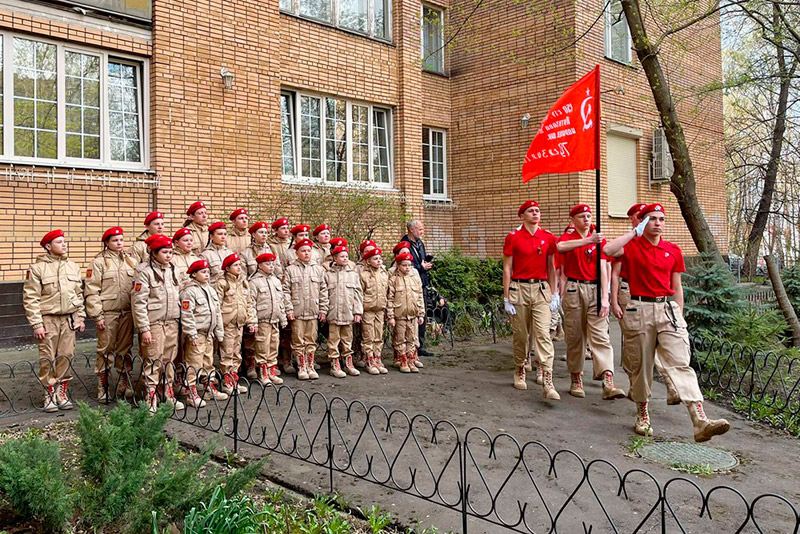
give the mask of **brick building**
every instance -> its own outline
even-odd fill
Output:
[[[366,183],[385,194],[401,196],[409,212],[427,222],[429,246],[435,250],[456,245],[473,254],[499,256],[503,235],[516,224],[516,206],[530,196],[542,202],[547,226],[556,231],[564,226],[569,205],[594,199],[594,173],[543,177],[523,186],[519,177],[523,157],[540,121],[559,93],[598,62],[603,68],[603,198],[607,236],[627,226],[619,210],[637,200],[661,201],[678,214],[668,184],[649,183],[653,132],[659,123],[643,73],[632,57],[626,27],[615,15],[616,0],[604,16],[602,0],[533,2],[489,0],[475,10],[476,0],[179,0],[0,0],[3,123],[0,162],[0,205],[6,220],[0,229],[0,280],[19,280],[37,253],[39,236],[53,227],[62,227],[71,239],[71,257],[85,266],[100,248],[99,237],[105,227],[121,223],[131,237],[141,229],[141,216],[155,207],[168,214],[168,230],[179,228],[188,202],[202,198],[220,215],[254,191],[267,195],[310,182],[337,186]],[[726,237],[721,96],[682,99],[680,106],[699,181],[699,195],[716,236]],[[670,81],[681,95],[721,77],[719,22],[697,30],[669,55]],[[691,253],[691,240],[677,215],[668,233]],[[227,89],[222,69],[234,75]],[[607,91],[622,86],[624,95]]]

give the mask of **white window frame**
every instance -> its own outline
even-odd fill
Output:
[[[148,170],[150,166],[149,133],[149,62],[145,58],[44,38],[39,36],[2,31],[0,37],[3,41],[3,78],[1,82],[4,88],[3,115],[3,153],[0,157],[0,163],[9,163],[23,165],[43,165],[110,170]],[[57,158],[33,158],[14,155],[14,38],[56,45],[57,93]],[[66,157],[66,100],[65,77],[65,51],[100,56],[100,129],[101,159],[73,158]],[[139,116],[141,162],[111,161],[110,148],[108,94],[108,61],[137,65],[140,76],[139,85],[140,111]]]
[[[300,4],[300,0],[291,0],[291,10],[280,9],[281,12],[290,14],[304,19],[313,21],[318,23],[335,27],[344,31],[367,36],[374,39],[386,42],[392,42],[392,31],[393,23],[392,16],[393,0],[368,0],[367,13],[367,31],[363,32],[355,29],[339,25],[339,0],[326,0],[330,2],[331,12],[331,20],[329,21],[308,15],[300,14],[299,8]],[[385,12],[387,35],[383,36],[377,35],[375,29],[375,14],[374,3],[377,1],[385,2]]]
[[[632,54],[632,40],[629,26],[623,12],[621,19],[625,23],[627,39],[626,47],[625,48],[627,57],[623,59],[614,57],[613,55],[612,30],[613,21],[612,16],[612,5],[620,0],[608,0],[604,14],[604,54],[607,59],[623,64],[630,65],[633,59]]]
[[[428,171],[431,182],[431,191],[433,191],[433,183],[432,179],[433,175],[432,140],[432,135],[434,132],[442,134],[443,166],[443,193],[433,193],[423,194],[423,200],[449,200],[448,191],[448,187],[447,136],[447,130],[427,126],[423,125],[422,128],[428,130],[429,161],[428,163],[429,167]]]
[[[421,4],[420,9],[421,55],[422,71],[439,74],[444,74],[446,70],[444,38],[444,9],[428,4]],[[437,54],[440,56],[441,70],[434,70],[426,68],[425,61],[426,61],[425,46],[425,18],[424,13],[426,9],[437,11],[440,19],[439,34],[439,39],[442,45]]]
[[[293,128],[292,144],[295,157],[295,175],[283,175],[283,165],[281,165],[282,182],[293,184],[308,184],[325,185],[333,187],[369,187],[377,189],[393,189],[394,183],[393,139],[393,114],[390,106],[375,105],[368,102],[353,100],[333,95],[286,89],[282,89],[281,93],[285,95],[291,95]],[[327,167],[326,140],[326,112],[325,101],[326,97],[346,101],[346,128],[347,180],[342,182],[335,182],[326,180]],[[302,175],[301,130],[300,106],[303,97],[307,97],[320,99],[320,177],[310,177]],[[354,180],[352,150],[353,146],[352,127],[352,107],[355,105],[368,108],[368,134],[369,154],[368,181]],[[385,111],[387,116],[387,147],[389,171],[389,183],[374,181],[374,153],[375,147],[373,133],[374,124],[373,113],[375,109]],[[281,151],[281,162],[284,155]]]

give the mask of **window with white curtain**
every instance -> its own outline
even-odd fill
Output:
[[[281,115],[282,171],[284,181],[312,181],[332,184],[365,183],[383,187],[392,186],[391,137],[391,111],[386,108],[339,98],[292,91],[283,91],[281,95]],[[295,154],[299,154],[299,165],[295,165]]]
[[[607,198],[609,215],[613,217],[627,217],[627,210],[638,201],[637,196],[637,140],[633,138],[609,133],[607,137],[607,151],[608,181]]]
[[[281,11],[305,18],[333,25],[337,27],[387,41],[391,40],[391,0],[279,0],[279,7]]]
[[[144,169],[147,165],[146,125],[144,86],[146,62],[123,57],[104,51],[10,33],[1,33],[0,38],[0,62],[3,72],[11,70],[9,76],[0,76],[0,100],[3,112],[0,118],[0,153],[3,161],[22,164],[77,165],[101,168]],[[7,94],[11,102],[4,102]]]

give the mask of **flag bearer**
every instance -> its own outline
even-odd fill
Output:
[[[643,221],[635,228],[604,246],[607,256],[622,257],[623,269],[627,275],[631,297],[622,317],[624,337],[623,367],[630,377],[630,397],[637,405],[635,433],[646,436],[652,434],[648,405],[651,394],[655,351],[659,347],[663,368],[688,410],[693,424],[695,441],[702,442],[729,431],[730,425],[726,419],[711,420],[706,417],[703,407],[703,398],[694,370],[689,366],[690,358],[687,324],[683,316],[683,295],[681,274],[685,269],[681,248],[661,238],[666,224],[663,205],[655,203],[641,209],[638,216]]]

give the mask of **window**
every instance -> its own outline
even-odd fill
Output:
[[[333,184],[370,183],[384,187],[391,186],[391,110],[362,103],[352,102],[345,99],[284,91],[281,95],[281,116],[282,168],[284,180],[320,181]],[[295,154],[301,155],[299,169],[295,165]]]
[[[444,72],[444,47],[443,24],[443,11],[422,5],[422,53],[423,69],[427,71],[442,73]]]
[[[324,22],[346,30],[353,31],[383,40],[391,40],[391,0],[279,0],[279,6],[280,10],[302,17]]]
[[[446,148],[445,139],[446,135],[445,131],[423,127],[422,131],[423,185],[423,195],[432,198],[446,198]]]
[[[605,13],[605,56],[610,59],[626,64],[630,64],[632,60],[631,41],[627,20],[623,12],[621,0],[609,0]]]
[[[607,138],[607,149],[608,183],[607,196],[609,215],[613,217],[627,217],[627,209],[637,201],[637,140],[626,136],[609,134]]]
[[[0,117],[0,151],[4,161],[25,164],[47,164],[82,165],[100,168],[145,168],[147,164],[143,104],[146,98],[143,94],[144,64],[97,50],[89,50],[63,44],[9,34],[0,34],[0,70],[12,69],[8,76],[0,76],[0,104],[7,94],[11,100]]]

